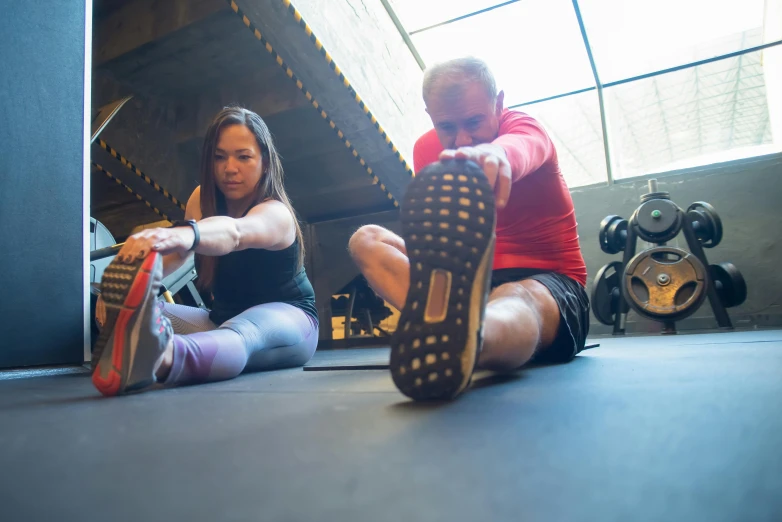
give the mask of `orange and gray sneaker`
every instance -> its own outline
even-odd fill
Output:
[[[483,319],[489,293],[495,240],[495,208],[493,191],[481,169],[473,162],[449,160],[430,165],[414,177],[407,188],[401,207],[402,233],[410,263],[410,287],[396,330],[391,339],[390,367],[394,383],[402,393],[415,400],[453,399],[468,386],[481,349]]]
[[[116,259],[105,269],[101,283],[101,293],[106,309],[106,320],[95,345],[93,356],[96,360],[92,376],[93,385],[103,394],[109,396],[141,391],[155,386],[157,382],[155,374],[167,345],[174,334],[169,319],[163,315],[160,303],[157,298],[161,285],[163,268],[161,255],[155,252],[128,265]]]

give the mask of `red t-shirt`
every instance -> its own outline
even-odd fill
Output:
[[[504,148],[512,170],[513,181],[507,206],[497,213],[496,242],[493,269],[524,268],[549,270],[569,276],[585,286],[587,276],[585,263],[580,248],[574,207],[570,193],[559,167],[556,150],[549,136],[538,122],[527,114],[506,109],[501,116],[498,138],[491,142]],[[428,165],[437,161],[443,148],[433,128],[416,141],[413,154],[415,172],[419,172]]]

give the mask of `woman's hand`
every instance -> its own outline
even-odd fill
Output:
[[[125,263],[132,263],[137,260],[143,259],[152,252],[158,252],[162,254],[185,253],[192,247],[195,237],[191,227],[176,227],[174,228],[157,228],[144,230],[128,238],[117,255],[117,259]]]

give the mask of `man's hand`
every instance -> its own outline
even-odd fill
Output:
[[[142,259],[154,251],[164,254],[178,253],[182,254],[187,252],[195,240],[193,229],[189,227],[176,227],[174,228],[157,228],[144,230],[128,238],[116,258],[125,263],[131,263],[138,259]]]
[[[488,144],[483,144],[472,147],[463,147],[453,150],[445,150],[440,155],[440,160],[452,159],[461,160],[469,160],[478,164],[483,170],[490,184],[494,190],[497,208],[501,209],[505,207],[509,199],[512,181],[511,168],[504,149],[498,145]]]

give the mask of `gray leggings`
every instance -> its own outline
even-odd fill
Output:
[[[243,372],[251,372],[303,366],[310,360],[316,350],[318,339],[318,325],[316,320],[304,311],[286,303],[269,303],[252,307],[219,326],[212,322],[207,311],[197,308],[165,303],[163,309],[165,316],[170,319],[175,333],[173,365],[165,384],[190,384],[228,379],[235,377]]]

